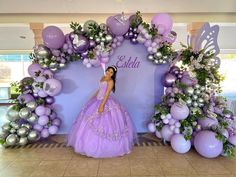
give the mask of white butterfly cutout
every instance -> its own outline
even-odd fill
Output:
[[[219,67],[220,65],[220,59],[216,56],[218,55],[220,51],[217,40],[218,39],[219,27],[218,25],[210,26],[210,24],[209,23],[205,23],[201,29],[199,31],[195,38],[188,36],[187,41],[189,46],[192,46],[194,51],[199,51],[203,49],[205,54],[214,54],[213,57],[213,59],[211,61],[211,66]]]

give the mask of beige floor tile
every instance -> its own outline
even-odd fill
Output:
[[[200,175],[200,177],[236,177],[233,175],[228,174],[226,175]]]
[[[182,156],[182,158],[177,157],[179,158],[164,159],[160,159],[160,165],[165,175],[195,175],[197,174],[195,170],[192,167],[188,161]]]
[[[130,176],[131,172],[130,171],[130,164],[128,159],[122,158],[114,158],[110,159],[102,159],[100,162],[98,171],[98,175],[101,176]]]
[[[69,161],[41,161],[38,167],[34,170],[30,176],[31,177],[52,177],[57,176],[57,177],[65,175],[64,174],[65,170],[69,163]]]
[[[218,158],[214,159],[210,159],[202,158],[202,157],[198,159],[196,158],[192,159],[188,159],[188,160],[193,168],[197,171],[198,174],[203,175],[222,175],[222,174],[227,176],[228,175],[231,173],[225,168],[225,165],[220,164],[219,160]]]
[[[40,162],[41,161],[29,161],[23,160],[21,161],[15,161],[11,163],[8,167],[1,171],[0,172],[0,176],[3,177],[28,177],[38,166]]]
[[[228,171],[236,176],[236,158],[231,158],[233,159],[229,158],[227,158],[221,157],[223,158],[218,158],[218,162],[223,166],[224,166],[224,168],[228,170]]]
[[[150,158],[151,159],[145,158],[133,158],[135,159],[130,159],[131,172],[131,176],[139,175],[143,176],[148,175],[163,175],[163,173],[160,166],[160,161],[156,160],[158,159]]]
[[[84,159],[71,160],[67,168],[66,168],[64,176],[97,176],[98,171],[99,161],[98,159],[86,158]]]
[[[170,146],[155,146],[157,147],[153,147],[153,151],[154,153],[156,158],[161,159],[169,159],[180,158],[184,158],[184,155],[182,154],[176,153],[175,150],[174,152]]]
[[[140,176],[133,175],[130,177],[167,177],[163,174],[159,174],[161,175],[150,175],[152,176],[148,175],[149,176],[144,175]]]
[[[4,169],[10,165],[13,161],[14,160],[8,160],[8,161],[3,159],[2,160],[0,156],[0,171]]]
[[[165,177],[201,177],[199,175],[195,174],[189,174],[185,175],[165,175]]]
[[[123,156],[125,157],[132,158],[130,159],[135,158],[156,158],[152,147],[134,147],[131,152],[130,154]]]

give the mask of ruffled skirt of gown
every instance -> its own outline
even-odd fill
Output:
[[[136,139],[137,138],[135,129],[129,115],[125,109],[114,99],[110,96],[107,100],[104,108],[104,112],[100,114],[97,111],[100,104],[102,100],[99,100],[95,97],[88,101],[88,102],[81,111],[76,121],[73,125],[68,138],[68,146],[72,146],[76,152],[90,157],[100,158],[104,158],[120,156],[130,153]]]

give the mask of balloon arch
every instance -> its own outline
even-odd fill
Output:
[[[205,24],[194,41],[190,39],[188,46],[182,46],[182,50],[174,52],[172,45],[175,41],[177,35],[172,29],[172,18],[167,14],[163,13],[157,14],[152,18],[151,25],[144,22],[139,11],[128,18],[122,14],[115,15],[108,18],[105,24],[99,24],[92,20],[86,21],[82,27],[79,23],[71,23],[72,32],[65,35],[57,26],[49,26],[43,29],[42,35],[44,43],[34,47],[34,52],[29,55],[33,61],[28,70],[30,77],[23,78],[20,82],[15,83],[20,93],[19,97],[14,102],[15,104],[8,109],[7,116],[8,122],[3,125],[0,137],[0,142],[4,147],[17,146],[23,146],[47,137],[56,134],[61,124],[61,120],[53,109],[54,97],[59,94],[62,88],[61,82],[54,78],[54,73],[63,68],[70,62],[80,60],[88,68],[102,66],[105,70],[105,64],[109,62],[111,56],[116,48],[122,45],[123,40],[129,40],[133,44],[142,43],[146,48],[148,52],[147,60],[156,65],[170,63],[170,68],[163,78],[163,83],[166,88],[161,102],[155,106],[155,112],[148,126],[149,131],[154,132],[157,137],[169,142],[174,150],[179,153],[187,153],[193,145],[198,153],[205,157],[210,158],[216,157],[220,155],[229,156],[233,156],[233,149],[236,144],[236,126],[235,122],[236,118],[226,107],[226,99],[218,95],[221,90],[219,85],[222,78],[218,71],[220,61],[217,55],[219,52],[217,41],[219,26],[210,27],[208,23]]]

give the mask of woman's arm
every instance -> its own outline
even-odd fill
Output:
[[[98,112],[101,113],[104,111],[104,106],[112,90],[114,85],[113,81],[109,81],[108,83],[108,87],[104,97],[99,107]]]

